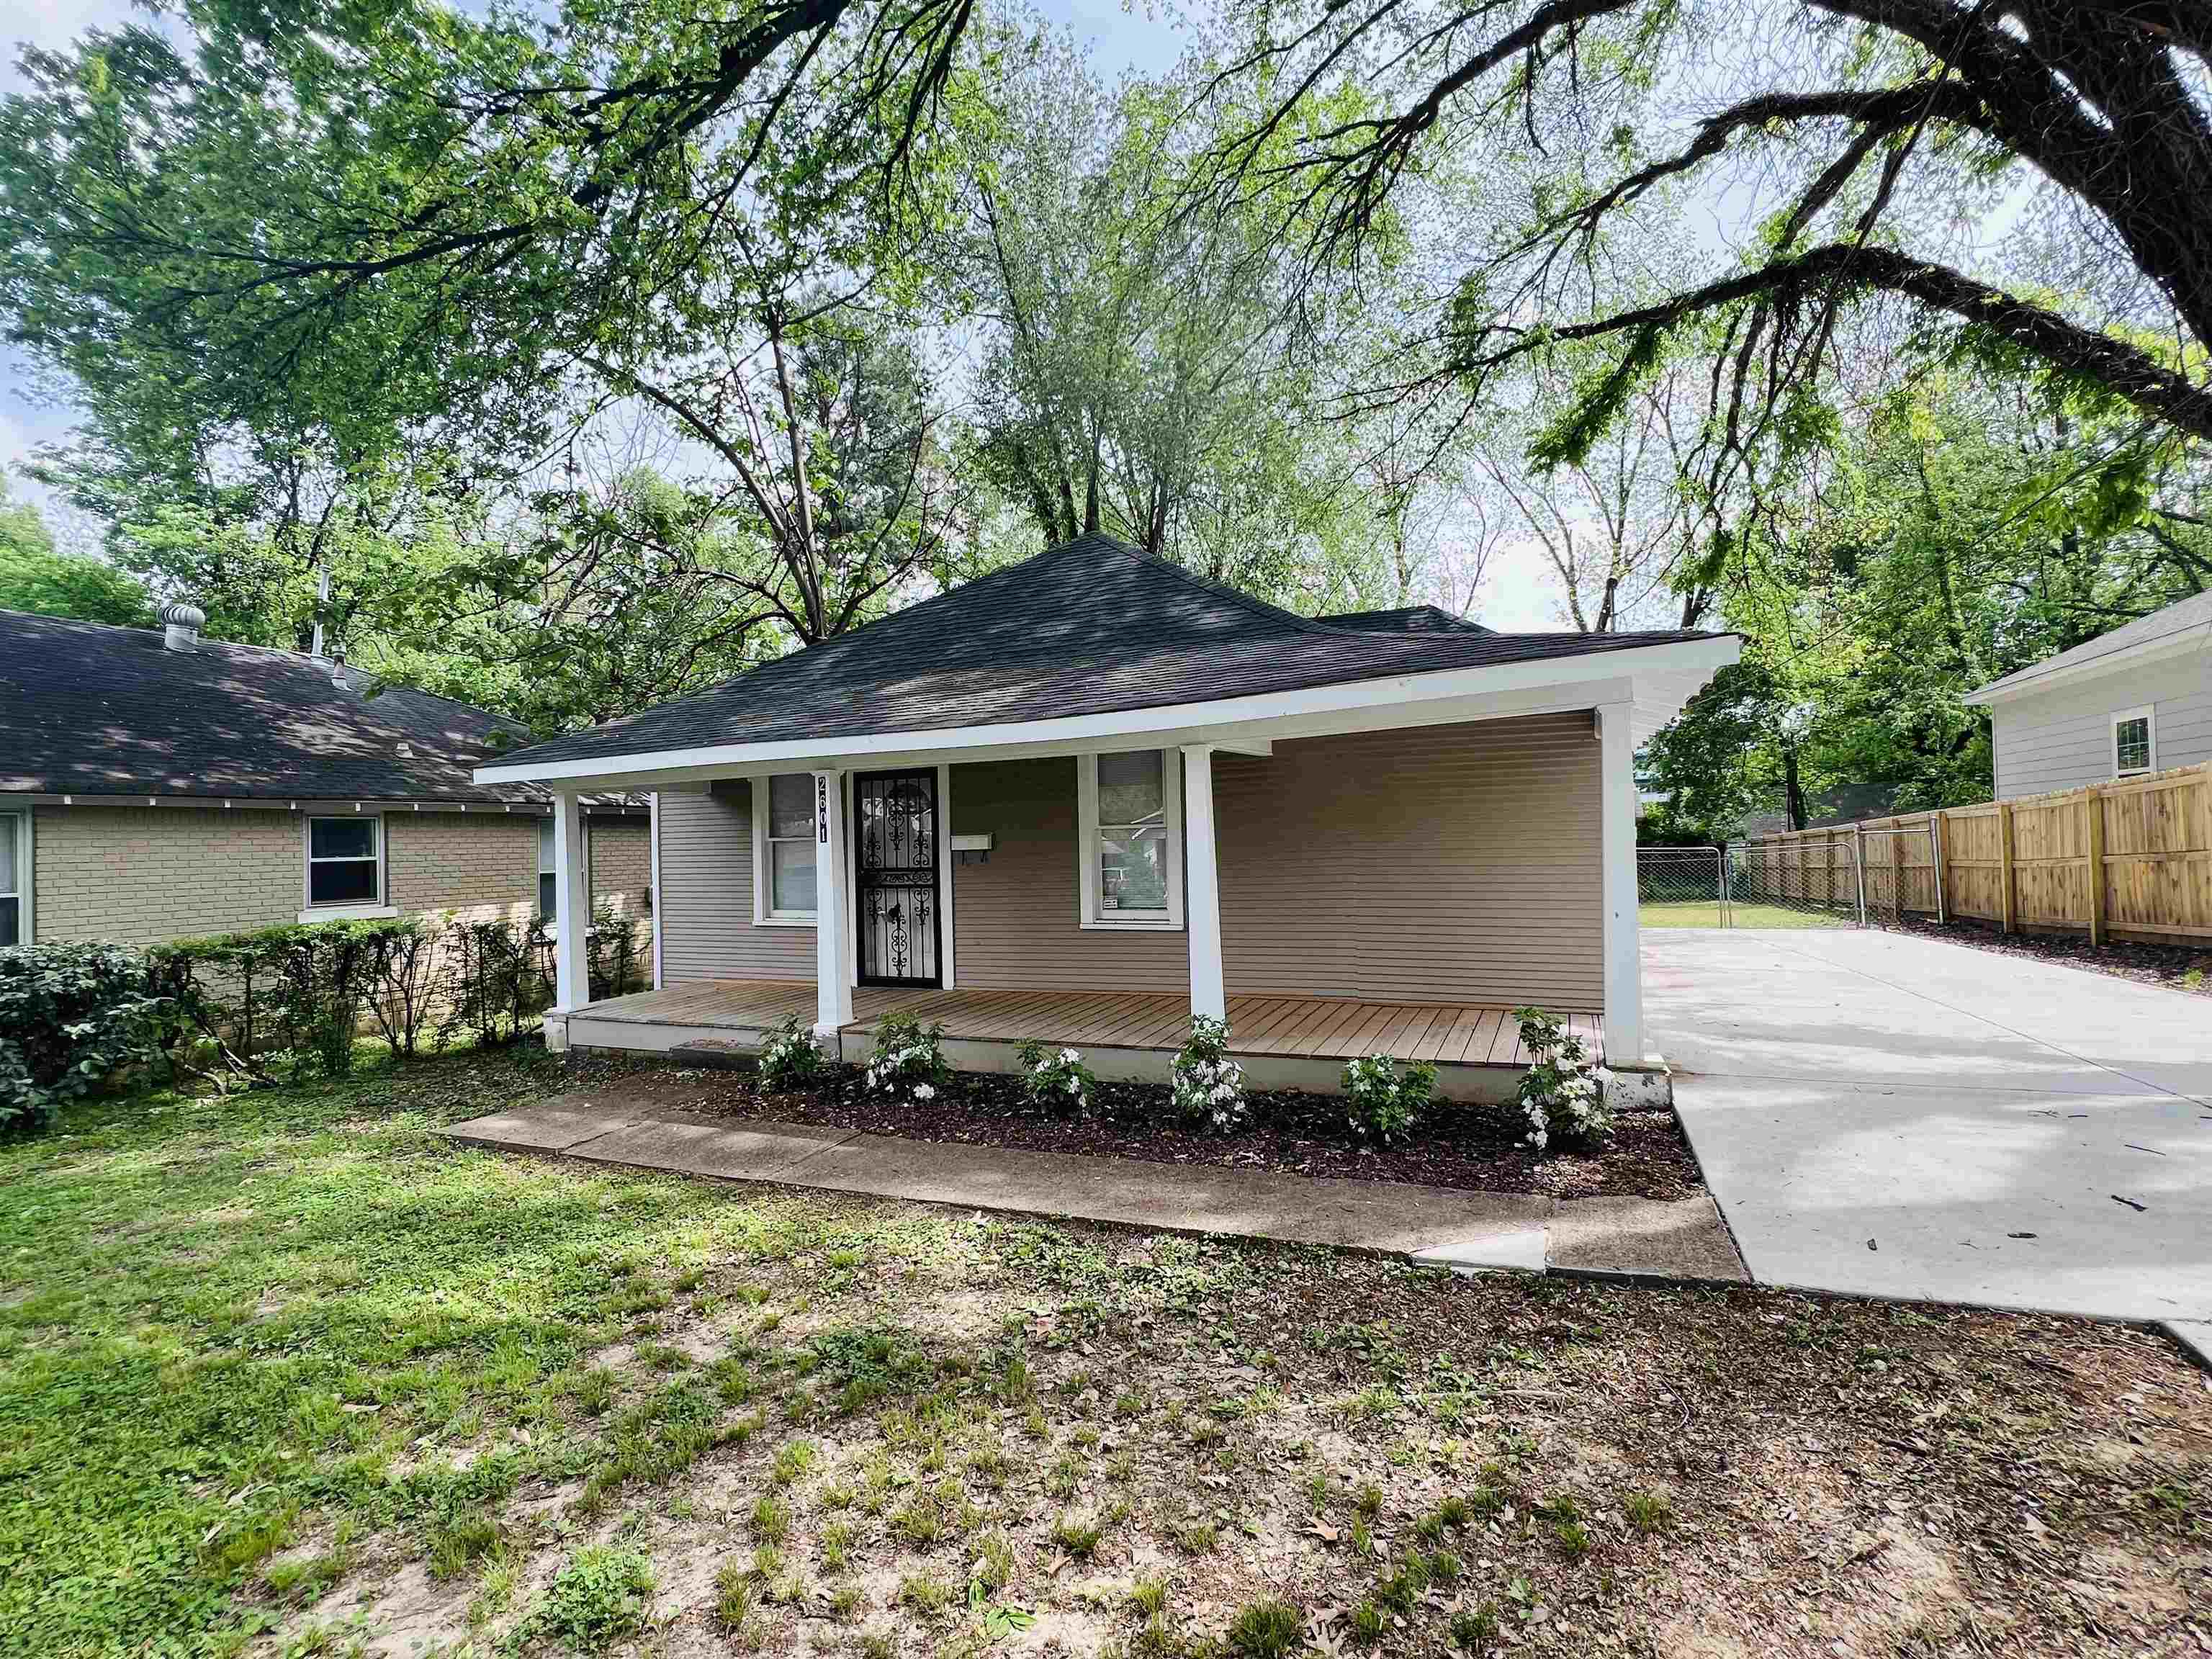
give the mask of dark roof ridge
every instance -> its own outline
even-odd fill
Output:
[[[1055,550],[1065,550],[1086,539],[1096,539],[1131,556],[1151,562],[1193,586],[1260,613],[1268,620],[1289,623],[1300,629],[1333,635],[1344,632],[1264,600],[1218,580],[1194,571],[1177,562],[1099,532],[1090,532]]]

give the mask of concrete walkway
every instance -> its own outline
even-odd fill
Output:
[[[1675,1104],[1752,1274],[1759,1282],[1829,1291],[2165,1322],[2212,1321],[2212,1001],[2188,994],[1914,935],[1854,931],[1651,931],[1644,939],[1648,1026],[1675,1071]]]
[[[615,1091],[573,1095],[462,1123],[447,1133],[465,1145],[551,1154],[599,1164],[1046,1216],[1358,1249],[1463,1269],[1498,1267],[1741,1283],[1747,1276],[1711,1199],[1551,1198],[908,1140],[802,1125],[657,1121]]]

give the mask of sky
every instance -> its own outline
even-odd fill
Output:
[[[1091,50],[1100,70],[1110,78],[1127,70],[1146,76],[1171,68],[1190,37],[1182,21],[1188,9],[1139,0],[1030,0],[1046,20],[1068,27]],[[15,471],[38,447],[65,440],[75,420],[64,388],[44,384],[23,354],[0,343],[0,462],[13,495],[38,501],[65,544],[88,543],[96,532],[89,526],[72,523],[44,491]],[[23,45],[59,49],[89,28],[114,27],[131,15],[131,0],[12,0],[0,25],[0,95],[23,87],[17,60]],[[1563,625],[1555,584],[1534,544],[1506,545],[1494,557],[1475,614],[1490,626],[1504,629],[1542,629]]]

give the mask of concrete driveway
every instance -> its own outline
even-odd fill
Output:
[[[1676,1069],[1676,1106],[1749,1269],[1758,1281],[1804,1288],[2177,1322],[2212,1321],[2212,1000],[1921,937],[1870,931],[1652,931],[1643,937],[1647,1018],[1656,1045]]]

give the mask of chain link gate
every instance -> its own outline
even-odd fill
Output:
[[[1638,891],[1640,926],[1646,927],[1718,927],[1727,926],[1728,895],[1723,850],[1713,847],[1656,847],[1638,848]]]

